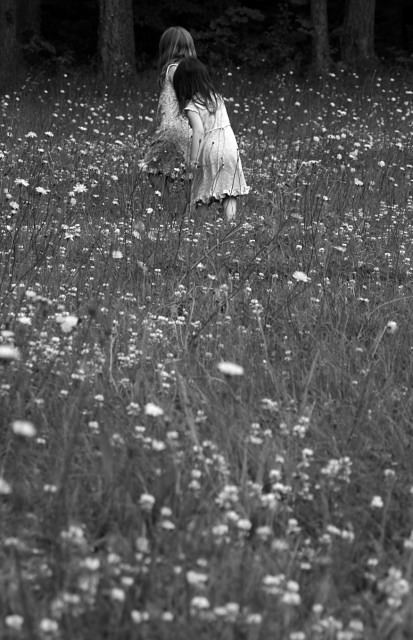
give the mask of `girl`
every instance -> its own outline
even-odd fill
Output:
[[[173,82],[180,109],[185,113],[192,130],[192,138],[190,156],[190,165],[194,172],[191,193],[191,203],[199,210],[205,212],[208,206],[215,201],[222,202],[227,221],[233,220],[236,213],[236,196],[247,194],[249,190],[245,181],[238,149],[234,134],[230,124],[223,98],[215,91],[206,68],[197,58],[186,58],[180,62],[175,72]]]
[[[171,27],[162,34],[159,44],[159,66],[160,72],[158,83],[161,89],[158,105],[157,118],[157,128],[141,165],[142,169],[148,173],[149,180],[154,188],[162,191],[179,176],[180,170],[184,169],[188,161],[191,135],[191,131],[187,121],[180,112],[175,92],[173,86],[173,77],[179,61],[188,56],[196,56],[195,46],[192,37],[188,31],[181,27]]]

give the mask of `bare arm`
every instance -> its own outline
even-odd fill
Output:
[[[199,153],[200,146],[204,135],[204,128],[200,116],[194,111],[188,110],[186,112],[188,119],[190,125],[192,130],[192,137],[190,157],[190,163],[192,164],[197,162]]]

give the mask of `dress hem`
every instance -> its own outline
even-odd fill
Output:
[[[195,204],[205,204],[209,205],[215,202],[219,203],[227,197],[237,197],[247,195],[249,194],[250,189],[248,186],[246,189],[238,190],[234,190],[230,192],[223,191],[225,192],[218,194],[214,193],[214,194],[207,196],[198,196],[194,201]]]

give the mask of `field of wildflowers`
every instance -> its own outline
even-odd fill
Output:
[[[399,72],[363,77],[338,73],[317,85],[288,76],[239,82],[235,71],[222,79],[251,192],[239,205],[236,223],[226,227],[217,208],[205,222],[185,215],[185,190],[162,195],[154,192],[138,168],[158,102],[154,83],[143,81],[139,91],[114,92],[67,75],[52,83],[34,80],[0,100],[0,633],[1,639],[96,639],[355,640],[411,638],[413,623],[413,231],[413,78]]]

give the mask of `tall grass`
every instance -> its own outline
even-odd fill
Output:
[[[287,76],[249,80],[236,71],[221,82],[252,193],[239,203],[236,223],[227,227],[214,207],[207,222],[185,216],[185,191],[155,194],[138,168],[156,109],[156,84],[143,83],[139,92],[117,92],[67,76],[52,82],[30,80],[20,91],[1,97],[0,158],[0,523],[0,637],[6,639],[179,638],[355,640],[408,638],[412,627],[413,474],[411,465],[413,356],[412,133],[412,79],[397,72],[364,78],[339,73],[316,85]]]

